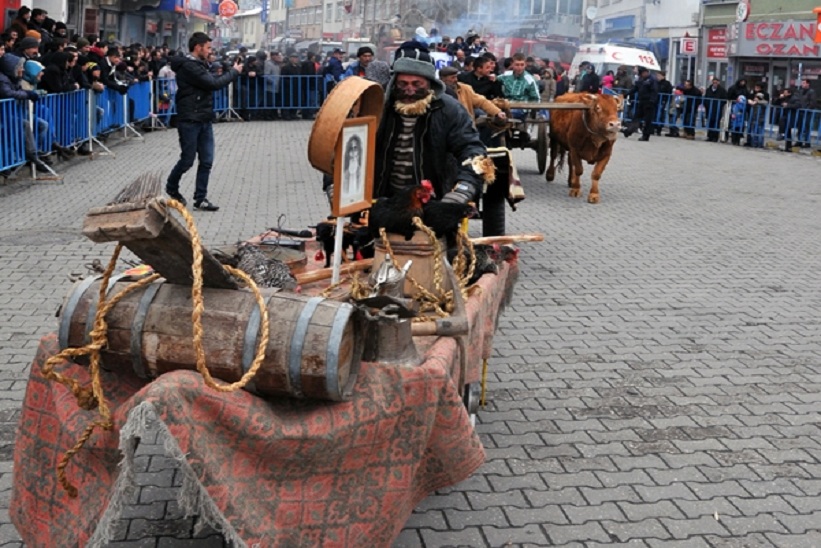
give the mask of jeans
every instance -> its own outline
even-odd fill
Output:
[[[197,156],[199,161],[196,177],[196,186],[194,196],[194,204],[199,203],[207,197],[207,188],[214,157],[214,145],[213,128],[211,122],[178,122],[178,133],[181,151],[180,159],[170,173],[166,185],[166,192],[170,194],[179,193],[180,178],[192,167]]]

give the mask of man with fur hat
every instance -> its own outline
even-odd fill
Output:
[[[447,202],[464,203],[479,200],[484,185],[495,179],[495,167],[486,155],[486,150],[468,113],[455,99],[446,94],[443,83],[436,79],[436,70],[427,47],[417,42],[405,42],[397,52],[393,67],[393,75],[386,89],[386,103],[377,136],[374,196],[391,196],[404,187],[418,185],[425,179],[432,181],[435,197]]]

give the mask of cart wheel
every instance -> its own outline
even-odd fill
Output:
[[[543,174],[546,169],[548,150],[548,143],[547,128],[546,124],[543,123],[538,125],[538,134],[536,146],[538,174]]]
[[[466,384],[464,387],[463,401],[465,405],[468,414],[471,419],[471,422],[475,424],[475,417],[479,409],[481,396],[481,382],[473,382],[475,383]]]

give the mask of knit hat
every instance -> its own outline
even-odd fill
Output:
[[[42,37],[41,33],[35,30],[29,29],[31,30],[27,30],[25,36],[33,38],[39,41]]]
[[[403,43],[396,52],[396,57],[392,67],[393,72],[393,76],[388,86],[388,90],[392,89],[397,74],[411,74],[427,78],[431,83],[431,89],[436,93],[437,97],[444,93],[444,84],[436,78],[436,68],[433,60],[427,48],[418,42],[411,41]]]
[[[27,36],[21,40],[19,44],[19,49],[24,50],[32,48],[39,48],[39,40],[33,37]]]
[[[33,60],[26,60],[24,66],[23,79],[35,86],[37,82],[37,76],[44,70],[44,66],[40,62]]]
[[[420,26],[415,29],[415,35],[420,37],[423,38],[428,38],[429,36],[424,27]]]
[[[89,40],[83,37],[78,38],[78,39],[76,44],[78,49],[80,49],[89,46],[90,44]]]
[[[368,46],[363,46],[358,49],[357,53],[357,57],[361,57],[363,55],[367,54],[374,55],[374,52],[372,48]]]

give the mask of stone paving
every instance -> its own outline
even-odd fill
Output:
[[[515,152],[527,198],[508,218],[508,232],[544,231],[546,242],[522,246],[522,272],[513,301],[501,319],[489,376],[488,406],[478,415],[477,427],[487,451],[487,463],[467,481],[429,496],[410,517],[395,547],[601,546],[690,547],[821,546],[821,255],[818,251],[821,234],[821,160],[809,156],[735,148],[729,145],[656,138],[647,143],[621,139],[601,183],[602,203],[595,205],[569,198],[564,182],[545,183],[535,170],[535,153]],[[94,245],[80,236],[81,219],[89,207],[105,203],[136,176],[148,171],[168,172],[178,155],[175,132],[156,132],[112,147],[117,156],[75,161],[65,169],[64,183],[18,181],[0,184],[0,414],[0,544],[23,545],[8,518],[14,438],[29,367],[39,337],[56,328],[55,311],[71,285],[67,277],[95,258],[106,261],[113,246]],[[194,213],[207,246],[251,237],[287,214],[283,225],[301,227],[317,222],[327,210],[318,175],[308,166],[305,150],[310,124],[303,122],[217,124],[217,158],[209,197],[223,208],[217,213]],[[223,546],[222,537],[181,514],[175,502],[176,469],[157,443],[141,445],[141,488],[120,522],[115,547]],[[187,198],[193,193],[193,172],[182,183]]]

